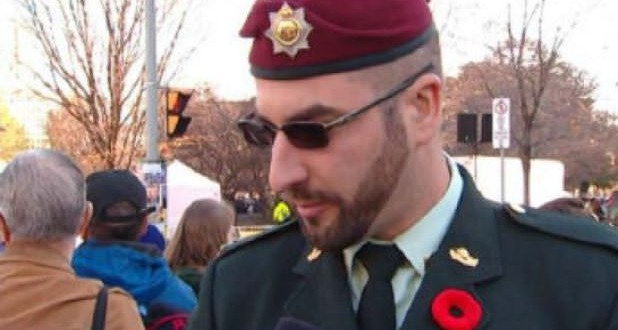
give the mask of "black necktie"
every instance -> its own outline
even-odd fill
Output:
[[[396,315],[393,292],[391,281],[392,277],[396,270],[404,261],[405,257],[401,251],[394,245],[377,245],[370,243],[366,243],[356,255],[367,270],[369,277],[368,281],[363,290],[357,314],[358,325],[361,330],[395,330],[396,326]]]

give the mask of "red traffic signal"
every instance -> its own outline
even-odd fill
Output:
[[[192,118],[183,116],[182,115],[192,95],[191,93],[186,93],[176,90],[168,89],[166,93],[166,130],[168,138],[180,137],[184,134]]]

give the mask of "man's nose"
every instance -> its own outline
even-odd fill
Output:
[[[308,179],[308,172],[302,156],[302,150],[293,146],[282,132],[278,132],[272,145],[269,178],[271,189],[275,192],[282,192]]]

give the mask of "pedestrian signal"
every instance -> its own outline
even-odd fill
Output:
[[[176,90],[168,89],[166,95],[166,130],[168,138],[173,138],[182,136],[185,132],[192,118],[188,117],[182,115],[192,95],[191,93],[187,93]]]

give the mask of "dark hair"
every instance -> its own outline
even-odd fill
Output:
[[[90,222],[87,236],[100,240],[109,241],[109,240],[132,241],[138,241],[141,234],[141,231],[147,218],[146,216],[137,217],[124,222],[113,222],[103,221],[95,216],[94,215]],[[136,208],[128,202],[121,202],[111,205],[106,209],[106,213],[115,216],[122,216],[136,213]]]

